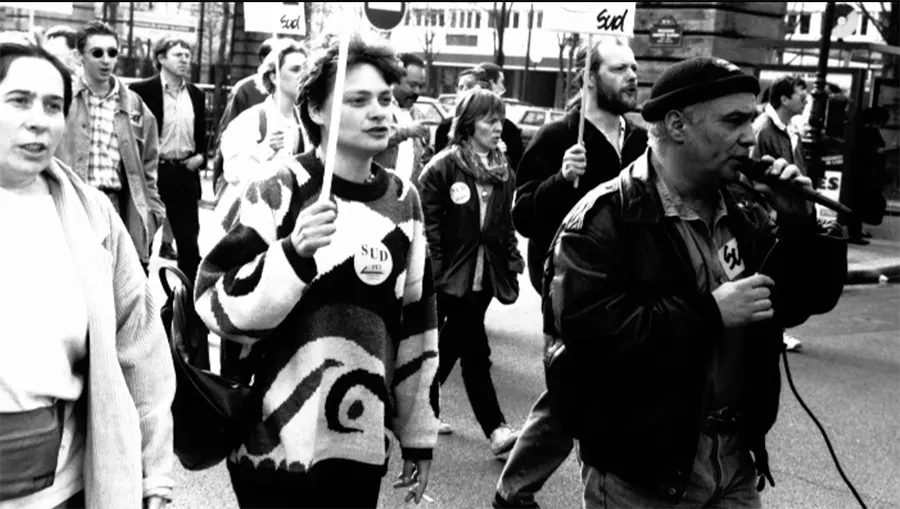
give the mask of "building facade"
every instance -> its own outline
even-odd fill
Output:
[[[448,3],[410,2],[406,18],[389,36],[396,46],[417,53],[432,62],[431,91],[434,95],[453,92],[459,72],[480,62],[494,61],[501,40],[497,26],[503,19],[502,39],[508,94],[536,105],[549,107],[561,105],[565,99],[567,81],[571,81],[570,64],[573,34],[557,33],[544,28],[543,22],[546,12],[557,7],[549,2],[482,2]],[[744,44],[747,39],[766,39],[784,37],[787,2],[739,2],[695,3],[637,2],[633,47],[640,66],[641,95],[646,97],[653,82],[666,67],[681,59],[702,55],[726,58],[751,71],[756,65],[776,63],[777,53],[771,49]],[[677,44],[661,43],[653,35],[663,17],[676,20],[680,34]],[[527,79],[525,68],[528,58]]]
[[[865,43],[886,44],[872,20],[873,17],[886,26],[890,13],[885,10],[886,2],[842,2],[835,5],[836,17],[832,39],[852,43]],[[826,2],[789,2],[785,23],[787,30],[784,39],[792,41],[808,41],[815,42],[820,41]],[[837,67],[881,67],[881,55],[860,50],[839,52],[831,57],[830,66]],[[784,64],[800,66],[816,66],[818,62],[818,49],[785,51],[782,60]]]

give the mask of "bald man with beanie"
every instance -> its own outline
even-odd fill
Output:
[[[839,225],[817,221],[811,204],[743,177],[755,139],[751,126],[760,84],[733,64],[718,58],[694,58],[670,66],[655,83],[641,114],[651,124],[647,151],[614,179],[595,187],[569,212],[553,242],[544,277],[544,332],[554,340],[547,368],[548,387],[563,420],[580,444],[584,508],[681,507],[758,508],[766,481],[773,486],[765,437],[777,418],[780,386],[779,356],[783,350],[782,329],[802,323],[810,316],[831,311],[841,294],[846,274],[846,244]],[[765,173],[789,186],[813,187],[794,164],[765,157]]]

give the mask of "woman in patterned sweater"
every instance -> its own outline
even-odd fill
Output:
[[[435,300],[418,193],[410,183],[372,162],[373,156],[386,148],[390,131],[391,86],[402,74],[393,52],[381,43],[369,44],[354,34],[350,44],[339,132],[329,133],[338,50],[338,38],[330,38],[310,55],[308,74],[301,83],[299,99],[301,117],[314,149],[293,159],[267,163],[268,176],[251,183],[226,220],[234,225],[202,262],[195,295],[198,313],[212,330],[227,339],[240,342],[253,361],[254,389],[259,399],[239,444],[227,462],[233,486],[241,507],[376,507],[389,453],[389,431],[399,441],[405,463],[397,487],[411,487],[405,499],[420,501],[426,486],[438,427],[438,387],[434,381],[438,363]],[[327,142],[331,135],[338,136],[331,200],[319,201]]]

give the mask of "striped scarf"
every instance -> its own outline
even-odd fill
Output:
[[[465,172],[474,178],[476,182],[492,184],[506,182],[509,177],[509,168],[507,159],[503,152],[496,148],[488,153],[488,167],[484,164],[482,160],[475,152],[471,145],[471,141],[466,141],[460,144],[454,144],[450,147],[448,156]]]

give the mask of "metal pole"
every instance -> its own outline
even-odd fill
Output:
[[[198,36],[197,43],[197,64],[196,71],[192,71],[192,81],[199,82],[201,79],[203,67],[203,50],[204,36],[205,14],[205,2],[200,2],[199,9],[199,19],[197,27]],[[212,59],[211,54],[208,58]],[[209,37],[213,37],[211,33]]]
[[[534,16],[534,6],[532,1],[528,17],[528,33],[526,55],[525,59],[522,92],[521,99],[527,101],[527,92],[529,75],[530,57]]]
[[[814,187],[818,187],[820,181],[824,175],[824,170],[822,159],[824,152],[824,126],[828,95],[826,89],[832,30],[835,19],[835,1],[828,1],[826,6],[822,21],[821,40],[815,88],[812,94],[813,98],[813,105],[810,116],[809,123],[810,128],[809,137],[810,150],[808,152],[807,167],[808,175],[812,180]]]

